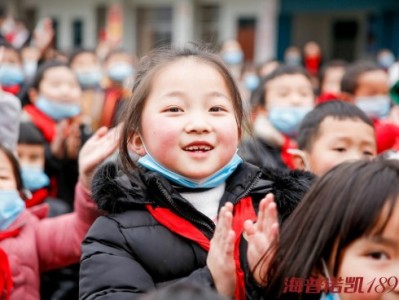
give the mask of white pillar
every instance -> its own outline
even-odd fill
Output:
[[[255,61],[262,62],[272,58],[275,58],[276,54],[276,42],[277,24],[278,4],[278,0],[268,0],[264,1],[260,4],[261,10],[260,8],[261,13],[259,14],[257,28],[256,36],[255,53]]]
[[[175,3],[173,16],[172,33],[172,41],[173,45],[178,46],[184,46],[188,41],[193,41],[194,37],[194,5],[193,0],[177,0]]]

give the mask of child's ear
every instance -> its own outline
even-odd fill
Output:
[[[307,170],[308,168],[306,160],[306,154],[303,150],[297,149],[288,149],[287,151],[292,157],[293,162],[295,167],[295,169],[302,170]]]
[[[354,101],[354,96],[352,94],[345,92],[340,92],[338,96],[339,96],[338,99],[346,102],[353,103]]]
[[[30,90],[29,88],[28,95],[31,103],[33,104],[37,101],[38,93],[38,92],[35,88],[31,88]]]
[[[143,156],[146,154],[146,150],[145,149],[144,144],[142,141],[142,139],[139,133],[134,133],[128,145],[129,150],[141,156]]]

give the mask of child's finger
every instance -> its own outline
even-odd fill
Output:
[[[227,236],[224,245],[224,252],[228,255],[234,255],[235,232],[233,230],[229,230],[227,234]]]
[[[254,234],[255,232],[255,226],[253,222],[251,221],[253,220],[246,220],[244,223],[244,231],[247,236],[250,236]]]
[[[219,213],[217,222],[214,234],[212,240],[216,241],[220,240],[220,237],[222,233],[224,218],[224,213],[225,209],[226,208],[222,207]]]
[[[265,197],[261,202],[260,205],[258,213],[257,225],[257,229],[262,232],[266,230],[268,223],[269,219],[268,208],[270,204],[274,202],[274,198],[273,194],[268,193]]]

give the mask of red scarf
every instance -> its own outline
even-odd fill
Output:
[[[16,84],[15,85],[7,86],[2,86],[2,90],[4,90],[4,91],[12,94],[16,96],[19,94],[21,88],[20,85]]]
[[[249,220],[256,221],[256,214],[253,207],[251,197],[247,197],[240,200],[235,206],[234,210],[233,225],[232,227],[236,234],[235,248],[234,253],[234,258],[236,266],[236,273],[237,281],[234,300],[242,300],[246,299],[245,292],[245,277],[240,262],[240,256],[239,247],[244,227],[243,225],[245,220]],[[209,251],[210,245],[210,241],[200,230],[187,220],[175,214],[167,208],[158,207],[154,208],[150,205],[146,205],[147,209],[154,218],[161,224],[173,232],[192,241],[193,241],[200,245],[204,250]]]
[[[25,105],[24,109],[32,118],[32,123],[40,130],[47,142],[51,143],[54,138],[56,134],[56,122],[33,105],[31,104],[26,106]]]
[[[36,205],[43,203],[49,195],[49,193],[47,189],[46,188],[42,188],[32,192],[32,197],[29,199],[25,201],[26,207],[29,208]]]
[[[298,147],[295,141],[285,136],[284,139],[284,143],[282,147],[281,148],[281,158],[282,160],[289,169],[293,170],[295,169],[295,165],[294,160],[292,154],[288,153],[288,150],[291,149],[297,149]]]

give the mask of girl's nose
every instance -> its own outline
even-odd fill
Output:
[[[185,131],[189,133],[199,133],[210,132],[212,129],[212,127],[203,114],[199,115],[195,115],[188,116],[188,119],[185,127]]]

